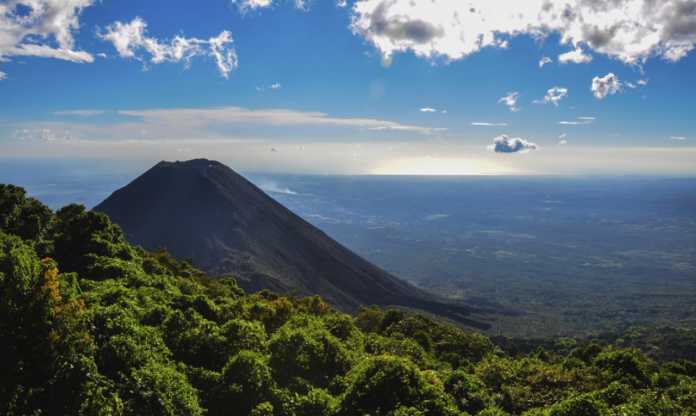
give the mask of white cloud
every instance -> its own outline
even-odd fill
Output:
[[[686,137],[682,136],[672,136],[671,135],[670,140],[679,141],[685,141],[686,139]]]
[[[231,0],[231,4],[236,5],[240,13],[244,14],[250,11],[258,10],[268,8],[274,5],[277,2],[274,0]],[[309,1],[307,0],[292,0],[294,7],[301,10],[307,10]],[[347,4],[346,0],[339,0],[336,4],[340,7],[346,7]]]
[[[403,124],[396,122],[376,119],[362,118],[346,118],[332,117],[322,112],[307,112],[285,109],[267,109],[255,110],[238,107],[224,107],[220,108],[188,109],[159,109],[136,111],[118,111],[122,115],[139,118],[148,124],[159,126],[171,125],[180,127],[197,128],[201,126],[251,124],[271,126],[328,126],[348,128],[359,128],[376,131],[384,130],[401,131],[428,134],[445,130],[443,129]]]
[[[437,112],[437,110],[433,108],[429,107],[424,107],[419,109],[420,112],[429,113],[433,113]]]
[[[59,128],[44,126],[39,126],[32,128],[23,128],[15,130],[13,139],[24,142],[35,142],[58,143],[73,142],[73,137],[69,128]]]
[[[227,46],[233,42],[230,31],[223,31],[216,37],[210,38],[208,42],[213,57],[220,73],[224,78],[228,78],[230,72],[238,67],[238,60],[236,52],[234,48]]]
[[[591,55],[585,54],[581,47],[577,47],[575,50],[564,53],[558,56],[558,62],[562,64],[573,63],[579,64],[591,62],[593,59]]]
[[[230,31],[223,31],[217,36],[206,40],[195,38],[187,38],[177,35],[170,41],[161,41],[155,38],[147,36],[147,23],[142,19],[137,17],[127,24],[117,21],[109,25],[104,32],[97,35],[102,39],[111,42],[116,50],[120,57],[138,59],[144,63],[159,64],[165,62],[183,62],[188,66],[193,58],[199,56],[208,56],[214,60],[221,76],[227,78],[232,70],[237,69],[238,63],[235,49],[229,45],[233,42]],[[139,54],[149,55],[149,60]]]
[[[568,95],[568,89],[566,88],[556,86],[549,89],[546,94],[544,98],[540,100],[535,100],[534,103],[539,104],[547,104],[551,103],[558,107],[560,101]]]
[[[196,108],[129,110],[115,111],[108,120],[87,117],[83,119],[65,118],[58,121],[50,120],[27,122],[8,125],[15,129],[14,136],[16,142],[80,143],[86,146],[95,145],[102,142],[150,144],[163,143],[177,143],[176,148],[181,148],[183,143],[204,143],[212,141],[221,143],[260,142],[272,137],[280,141],[272,144],[277,148],[287,141],[296,140],[315,142],[329,139],[338,140],[375,140],[380,137],[398,136],[402,140],[412,140],[444,131],[440,128],[406,124],[395,121],[367,118],[334,117],[324,113],[299,111],[288,109],[249,109],[238,107],[223,107],[219,108]]]
[[[282,89],[282,86],[278,81],[267,86],[258,86],[257,85],[256,90],[261,93],[265,92],[266,90],[275,91]]]
[[[541,58],[538,64],[539,66],[539,68],[543,68],[544,66],[553,62],[554,61],[550,58],[545,56]]]
[[[6,80],[6,73],[5,73],[1,71],[0,72],[0,81],[4,80],[5,78]]]
[[[567,145],[568,143],[569,142],[565,139],[563,139],[559,141],[558,144],[559,145]]]
[[[511,112],[517,112],[521,109],[517,106],[517,102],[519,98],[519,92],[510,92],[505,96],[501,97],[498,101],[498,103],[502,103],[508,107]]]
[[[597,76],[593,78],[592,83],[591,90],[597,99],[601,100],[609,95],[613,95],[621,91],[622,85],[618,77],[612,73],[608,73],[606,76],[602,77]]]
[[[591,124],[597,119],[594,117],[582,116],[584,117],[577,117],[577,120],[571,121],[559,121],[558,124],[561,125],[573,126],[582,125],[586,125]]]
[[[640,79],[634,83],[633,82],[629,82],[627,81],[622,84],[626,86],[631,89],[636,89],[640,87],[645,86],[648,84],[648,80],[644,79]]]
[[[494,144],[487,146],[487,150],[499,153],[526,153],[530,151],[535,150],[539,147],[536,144],[520,138],[511,138],[505,134],[494,138]]]
[[[4,51],[6,56],[30,56],[44,58],[50,58],[69,61],[77,63],[91,63],[95,60],[92,55],[83,51],[76,51],[69,49],[65,49],[55,48],[47,45],[31,44],[24,44],[9,50]]]
[[[68,116],[89,117],[96,116],[104,114],[104,110],[80,109],[78,110],[72,110],[58,111],[54,112],[55,115],[64,116]]]
[[[480,122],[472,122],[471,124],[472,126],[491,127],[505,127],[509,125],[506,123],[500,123]]]
[[[90,63],[95,60],[90,53],[75,49],[73,34],[79,29],[79,17],[83,10],[93,4],[94,0],[5,0],[0,5],[0,62],[4,61],[13,56],[28,56],[60,59],[80,63]],[[19,12],[19,7],[25,8],[23,12]]]
[[[295,8],[299,9],[300,10],[304,10],[304,11],[308,10],[308,4],[310,0],[295,0],[294,2]]]
[[[562,45],[581,46],[630,64],[638,64],[654,56],[660,56],[667,60],[676,61],[684,57],[696,45],[696,0],[572,0],[560,1],[538,0],[511,1],[507,0],[434,0],[424,1],[402,0],[357,0],[353,6],[352,30],[374,45],[387,61],[395,53],[410,51],[420,57],[431,59],[457,60],[488,47],[504,47],[511,36],[528,35],[539,38],[558,33]]]
[[[447,128],[422,128],[422,127],[389,123],[390,124],[382,124],[374,126],[370,126],[364,127],[368,130],[375,131],[405,131],[416,132],[424,134],[430,134],[435,133],[444,132],[448,130]]]
[[[236,4],[240,12],[245,13],[251,10],[259,9],[269,7],[273,5],[273,0],[231,0],[231,4]]]
[[[563,133],[558,136],[558,138],[561,140],[567,139],[568,135],[567,133]]]

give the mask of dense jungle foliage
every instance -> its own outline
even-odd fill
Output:
[[[309,416],[337,415],[405,416],[474,415],[582,416],[605,415],[696,415],[696,363],[682,360],[662,362],[638,351],[598,343],[561,340],[559,348],[538,349],[524,354],[509,354],[485,336],[404,311],[367,308],[354,317],[335,311],[317,297],[294,299],[267,292],[244,294],[232,279],[208,279],[186,262],[177,261],[164,252],[150,253],[126,243],[122,231],[105,216],[72,204],[54,213],[16,186],[0,186],[0,415],[286,415]]]

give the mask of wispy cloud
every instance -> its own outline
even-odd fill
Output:
[[[367,132],[397,132],[406,140],[415,136],[430,135],[445,132],[446,128],[415,125],[373,118],[334,117],[322,112],[309,112],[287,109],[251,109],[239,107],[221,107],[217,108],[194,108],[127,110],[115,111],[107,121],[95,116],[99,110],[72,110],[58,111],[67,121],[44,120],[19,123],[10,126],[16,130],[14,137],[20,141],[50,142],[59,143],[70,141],[74,143],[102,141],[150,143],[159,141],[214,140],[253,140],[270,137],[303,138],[310,141],[326,137],[360,139],[376,136]],[[69,121],[74,117],[80,117],[85,119]]]
[[[507,106],[511,112],[517,112],[521,109],[516,105],[519,98],[520,94],[519,92],[509,92],[508,94],[502,97],[498,101],[498,103],[503,104]]]
[[[233,40],[230,31],[222,31],[219,35],[205,40],[192,37],[188,38],[178,35],[167,41],[148,36],[147,31],[147,24],[143,19],[136,17],[130,22],[125,23],[118,21],[111,24],[102,32],[97,33],[99,38],[112,43],[120,57],[125,58],[137,59],[145,64],[160,64],[166,62],[182,62],[188,67],[194,57],[205,56],[213,59],[222,77],[228,78],[230,73],[238,67],[238,60],[236,52],[232,46]]]
[[[550,58],[546,56],[545,56],[541,58],[538,64],[539,68],[543,68],[545,65],[553,63],[553,60]]]
[[[257,86],[256,89],[259,92],[263,92],[267,90],[273,91],[277,91],[281,89],[282,89],[282,84],[278,82],[276,82],[266,86]]]
[[[595,120],[596,122],[596,117],[584,116],[580,116],[582,117],[577,117],[577,119],[576,120],[568,121],[559,121],[558,124],[561,125],[573,126],[582,125],[586,125],[594,123]]]
[[[231,4],[236,4],[240,12],[243,13],[253,10],[266,8],[272,6],[274,0],[231,0]]]
[[[148,123],[155,124],[162,124],[171,123],[191,126],[214,123],[229,124],[259,124],[277,126],[297,126],[306,125],[362,128],[374,130],[390,130],[407,131],[427,134],[442,130],[437,128],[418,126],[383,120],[366,118],[349,118],[333,117],[321,112],[307,112],[285,109],[262,109],[256,110],[239,107],[224,107],[220,108],[194,109],[159,109],[135,111],[119,111],[119,114],[139,118]]]
[[[472,126],[491,127],[505,127],[509,125],[506,123],[500,123],[480,122],[472,122],[471,124]]]
[[[434,113],[438,111],[434,108],[430,107],[424,107],[419,109],[420,112],[429,113]]]
[[[560,101],[568,95],[568,89],[566,88],[556,86],[549,89],[543,99],[539,100],[536,100],[532,103],[539,104],[547,104],[552,103],[555,107],[559,105]]]
[[[279,1],[276,0],[231,0],[231,4],[236,4],[238,9],[242,14],[246,14],[247,12],[264,9],[271,7]],[[307,10],[309,5],[309,0],[292,0],[291,2],[296,9],[303,10]],[[339,0],[337,4],[340,8],[348,6],[346,0]]]
[[[78,109],[76,110],[68,110],[58,111],[54,112],[55,115],[64,116],[90,117],[102,115],[106,112],[104,110],[84,109]]]
[[[687,138],[683,136],[670,136],[670,138],[668,139],[675,141],[683,141],[687,140]]]
[[[568,140],[567,139],[568,135],[567,133],[563,133],[558,136],[559,141],[558,144],[559,145],[564,145],[568,144]]]
[[[648,84],[648,80],[644,79],[640,79],[635,82],[631,82],[627,81],[622,84],[631,89],[636,89],[647,85]]]

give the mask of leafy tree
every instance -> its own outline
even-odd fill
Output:
[[[225,364],[230,356],[226,338],[222,334],[217,323],[206,319],[193,309],[189,308],[184,311],[178,310],[170,315],[163,325],[165,329],[165,338],[167,345],[174,354],[176,359],[190,365],[219,371]]]
[[[259,352],[263,352],[266,350],[267,336],[262,324],[256,321],[248,321],[240,319],[233,319],[226,322],[219,331],[225,340],[224,353],[228,356],[232,356],[243,350],[247,350]]]
[[[331,416],[335,414],[338,403],[337,399],[324,389],[310,387],[306,393],[299,393],[284,389],[277,390],[276,395],[277,407],[276,405],[277,414],[288,415],[294,415]]]
[[[563,401],[552,407],[548,413],[548,416],[602,416],[608,414],[608,408],[605,404],[587,395],[583,395],[568,399]]]
[[[94,265],[97,257],[105,257],[115,259],[132,260],[134,256],[133,249],[126,244],[122,232],[119,227],[111,223],[104,214],[86,210],[84,206],[72,204],[65,207],[58,211],[55,218],[54,257],[65,271],[77,272],[81,277],[96,278],[110,278],[96,273],[92,273],[91,269]]]
[[[642,386],[649,383],[649,379],[646,368],[647,364],[638,351],[634,350],[609,350],[601,353],[596,356],[594,360],[594,365],[604,371],[605,375],[609,377],[611,381],[623,381],[636,386]]]
[[[231,413],[248,414],[260,404],[273,399],[272,391],[275,385],[272,372],[265,359],[261,354],[251,351],[243,351],[230,359],[223,369],[215,395],[216,399],[209,410],[213,414],[227,414]],[[261,407],[268,409],[267,404]]]
[[[135,369],[130,376],[130,385],[132,390],[128,391],[128,398],[125,404],[127,413],[134,414],[169,415],[173,416],[178,415],[200,415],[205,414],[200,406],[196,390],[190,385],[186,377],[174,367],[150,361],[145,366]]]
[[[51,210],[34,198],[27,198],[25,189],[11,185],[0,184],[0,231],[10,234],[16,235],[23,239],[38,241],[42,239],[45,235],[47,230],[50,226],[53,216]]]
[[[60,275],[56,263],[49,259],[40,261],[31,247],[17,238],[0,233],[0,337],[3,341],[0,345],[0,372],[3,376],[3,381],[0,385],[0,414],[30,414],[44,408],[63,413],[76,413],[88,384],[95,384],[96,367],[92,357],[93,342],[87,331],[84,302],[78,296],[79,291],[73,275]]]
[[[383,355],[368,359],[359,364],[351,373],[349,386],[342,399],[339,412],[340,415],[362,414],[378,415],[387,415],[398,410],[403,407],[412,407],[430,415],[453,415],[457,413],[453,404],[445,396],[441,386],[430,384],[426,378],[413,363],[405,359],[387,355]]]
[[[465,411],[471,414],[476,414],[485,408],[490,400],[488,396],[486,387],[484,383],[478,379],[475,375],[467,373],[461,370],[457,370],[449,376],[445,383],[445,389],[454,399],[460,410]]]
[[[307,316],[301,316],[281,327],[271,339],[269,344],[270,356],[270,363],[281,383],[288,383],[298,377],[320,387],[326,387],[333,378],[345,374],[350,369],[352,358],[350,353],[340,341],[327,330],[323,326],[318,319]]]

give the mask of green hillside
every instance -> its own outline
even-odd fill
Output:
[[[54,213],[16,186],[0,186],[0,415],[256,415],[338,416],[495,415],[696,415],[696,364],[687,361],[659,362],[634,349],[564,340],[534,352],[511,355],[482,335],[403,311],[366,308],[355,316],[336,312],[318,297],[295,299],[264,292],[246,295],[232,279],[210,280],[188,263],[175,260],[165,252],[147,252],[125,242],[122,231],[105,216],[72,204]]]

